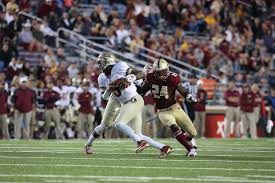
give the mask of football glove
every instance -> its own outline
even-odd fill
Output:
[[[192,96],[191,94],[187,94],[186,99],[187,102],[192,103],[196,103],[198,101],[196,97]]]

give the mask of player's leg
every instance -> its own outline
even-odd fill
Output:
[[[165,157],[171,152],[172,152],[172,148],[171,147],[164,144],[158,142],[147,136],[142,134],[142,117],[141,110],[139,114],[138,112],[136,116],[131,122],[132,122],[132,127],[135,133],[137,134],[144,140],[153,147],[157,148],[157,149],[161,150],[162,155]],[[137,149],[136,153],[141,152],[139,151],[141,150]]]
[[[158,112],[158,117],[162,124],[165,126],[169,127],[171,129],[173,137],[180,143],[181,143],[189,152],[192,147],[191,146],[188,142],[185,135],[182,131],[180,127],[177,125],[175,117],[173,115],[170,110],[162,110]]]
[[[240,109],[236,107],[234,110],[234,131],[235,137],[240,137]]]
[[[85,137],[86,137],[88,133],[89,135],[89,130],[92,129],[94,129],[94,124],[95,116],[92,114],[88,114],[87,116],[88,124],[88,128],[89,129],[85,130]]]
[[[133,120],[134,120],[138,113],[139,114],[141,115],[142,109],[143,105],[144,107],[144,102],[141,96],[139,95],[138,95],[134,97],[129,101],[121,106],[120,111],[120,112],[115,120],[115,124],[114,126],[120,131],[126,135],[133,140],[133,141],[138,142],[142,141],[138,134],[136,134],[132,128],[128,125],[127,124]],[[141,125],[143,124],[140,124],[140,132],[141,130]]]
[[[249,123],[247,117],[247,113],[243,112],[242,112],[241,116],[241,120],[243,124],[243,131],[242,138],[247,138],[247,132],[249,125]]]
[[[20,139],[22,134],[21,133],[21,124],[23,120],[23,113],[22,113],[15,109],[14,114],[14,133],[15,139]]]
[[[179,105],[178,106],[177,104],[173,106],[171,112],[174,117],[175,117],[177,125],[183,130],[185,131],[185,138],[190,146],[191,146],[191,149],[188,150],[188,156],[195,156],[197,155],[196,151],[197,147],[197,145],[194,139],[195,136],[196,138],[197,132],[191,120],[188,116],[182,109]]]
[[[79,119],[77,124],[78,128],[78,138],[79,138],[83,139],[84,137],[84,128],[86,120],[85,118],[85,114],[80,112],[78,118]]]
[[[61,126],[61,117],[60,113],[58,109],[53,109],[52,114],[53,115],[52,118],[54,121],[56,125],[55,125],[56,127],[57,137],[61,139],[64,139],[65,138],[62,131]]]
[[[24,114],[23,120],[26,124],[26,126],[23,131],[24,133],[24,137],[25,139],[29,139],[30,137],[30,124],[32,113],[32,111],[25,113]]]
[[[233,121],[234,117],[234,111],[233,107],[229,107],[229,105],[226,110],[225,119],[226,117],[225,128],[225,138],[226,138],[230,137],[230,133],[231,123]]]
[[[91,148],[92,144],[94,141],[96,139],[102,134],[108,130],[111,127],[114,120],[116,116],[116,108],[120,107],[120,103],[112,97],[111,96],[108,102],[104,111],[102,119],[101,124],[96,127],[90,135],[86,143],[85,148],[86,153],[88,154],[92,153],[92,149]]]
[[[2,114],[4,115],[0,115],[0,123],[2,127],[2,132],[4,140],[5,139],[10,139],[10,136],[8,128],[7,118],[7,114]]]
[[[258,121],[256,117],[257,117],[257,114],[255,113],[247,113],[247,115],[249,123],[250,134],[252,139],[256,139],[257,137],[257,123]]]

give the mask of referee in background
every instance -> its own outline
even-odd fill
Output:
[[[183,85],[186,90],[193,96],[197,97],[198,88],[197,81],[198,79],[196,75],[194,74],[193,74],[189,77],[189,81],[184,83]],[[193,103],[190,103],[185,100],[184,99],[183,105],[183,109],[187,114],[188,115],[192,122],[194,122],[195,117],[195,113],[193,105]]]

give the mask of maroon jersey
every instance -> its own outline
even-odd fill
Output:
[[[28,88],[18,88],[14,93],[12,100],[14,104],[15,108],[16,109],[21,112],[24,113],[26,113],[32,111],[33,105],[34,103],[35,105],[36,97],[36,93],[32,90]]]
[[[55,102],[59,100],[60,98],[59,92],[58,94],[56,91],[51,90],[51,91],[49,90],[47,91],[45,91],[43,95],[43,98],[45,102],[45,108],[48,109],[54,109],[52,108],[56,107]]]
[[[3,89],[1,90],[0,91],[0,115],[5,114],[9,113],[8,112],[8,92],[7,92]]]
[[[91,104],[92,98],[92,94],[89,92],[85,92],[81,93],[78,97],[78,101],[80,105],[79,113],[80,112],[85,114],[92,113],[93,113],[93,108]]]
[[[240,95],[240,94],[238,90],[234,89],[235,90],[228,90],[230,89],[226,90],[224,96],[226,103],[227,106],[234,107],[238,107],[239,105],[239,101],[237,102],[235,102],[229,101],[230,96],[231,97],[238,97],[239,99]]]
[[[254,94],[251,92],[247,92],[249,93],[242,93],[240,97],[240,110],[244,112],[252,113],[254,110],[255,101],[254,100]]]
[[[181,81],[181,79],[179,75],[175,73],[170,73],[170,74],[167,79],[167,80],[162,81],[155,78],[154,73],[150,72],[147,75],[146,79],[151,89],[151,92],[153,96],[154,100],[156,104],[156,108],[159,109],[164,109],[169,107],[175,104],[176,102],[175,95],[177,87]]]
[[[194,103],[193,107],[195,111],[197,111],[201,112],[206,110],[206,106],[207,102],[206,103],[207,97],[207,92],[203,89],[198,89],[197,96],[198,102],[196,103]]]

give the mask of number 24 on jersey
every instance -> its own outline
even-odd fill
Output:
[[[155,98],[160,99],[161,97],[165,97],[165,99],[168,99],[169,97],[168,91],[168,87],[166,86],[152,85],[152,93],[154,97]]]

